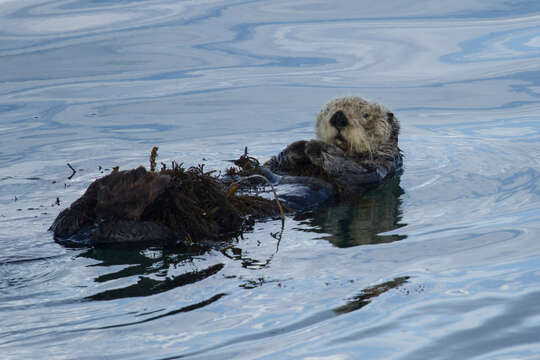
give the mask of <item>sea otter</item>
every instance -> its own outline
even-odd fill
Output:
[[[123,244],[145,242],[160,242],[165,245],[199,242],[208,238],[215,239],[240,233],[251,226],[254,220],[278,214],[278,209],[272,201],[255,196],[242,195],[242,190],[246,190],[244,179],[262,175],[277,189],[281,202],[292,211],[312,210],[337,200],[358,196],[368,189],[378,184],[385,178],[401,169],[402,157],[398,144],[399,122],[392,112],[382,105],[367,101],[359,97],[345,97],[330,101],[317,116],[316,129],[317,139],[294,142],[263,165],[245,153],[236,163],[243,170],[228,172],[226,176],[216,177],[204,172],[202,166],[186,170],[173,163],[173,168],[155,171],[151,155],[151,172],[141,167],[133,170],[117,171],[93,182],[82,197],[58,215],[51,228],[57,240],[69,239],[87,245]]]
[[[357,194],[381,182],[385,177],[400,170],[402,165],[402,154],[398,146],[398,138],[400,127],[399,122],[392,112],[383,105],[368,101],[358,97],[345,97],[332,100],[320,111],[317,117],[316,128],[317,139],[308,141],[303,140],[292,143],[278,155],[273,157],[265,164],[272,172],[283,175],[306,176],[322,179],[332,184],[337,194],[347,196]]]

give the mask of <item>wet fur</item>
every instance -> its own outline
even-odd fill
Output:
[[[317,140],[303,141],[294,142],[276,156],[272,157],[266,164],[271,170],[281,174],[320,177],[325,179],[332,178],[343,184],[354,185],[361,185],[371,181],[376,182],[401,167],[402,159],[401,151],[398,147],[399,122],[392,112],[382,105],[367,101],[359,97],[344,97],[332,100],[321,110],[317,117],[316,128]],[[344,124],[338,128],[332,124],[332,117],[339,112],[343,112],[339,117],[343,121],[345,115],[346,119]]]
[[[399,151],[397,146],[399,131],[399,122],[392,112],[383,105],[368,101],[358,97],[344,97],[332,100],[321,110],[317,117],[316,128],[317,138],[326,143],[335,145],[344,150],[349,157],[358,157],[367,159],[386,158],[394,158]],[[331,117],[339,111],[344,112],[349,124],[340,130],[330,123]],[[345,141],[339,140],[339,133]]]

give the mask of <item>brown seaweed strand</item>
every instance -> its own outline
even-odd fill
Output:
[[[257,174],[254,174],[241,179],[231,184],[232,185],[230,186],[237,185],[243,181],[254,178],[260,178],[267,182],[270,186],[274,194],[276,203],[277,203],[280,212],[282,223],[282,231],[285,225],[285,213],[281,204],[278,198],[277,192],[272,184],[265,176]]]
[[[70,163],[67,163],[67,165],[72,171],[72,173],[68,178],[70,181],[75,174],[76,174],[76,170],[72,167]]]
[[[156,160],[158,155],[158,151],[159,147],[158,146],[154,146],[151,151],[150,158],[150,170],[151,172],[155,172],[156,166]]]

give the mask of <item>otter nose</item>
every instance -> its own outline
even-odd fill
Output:
[[[337,128],[337,129],[341,129],[347,126],[348,124],[348,120],[344,113],[341,110],[334,113],[330,120],[330,124]]]

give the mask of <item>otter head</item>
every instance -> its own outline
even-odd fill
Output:
[[[382,105],[367,101],[359,97],[346,97],[331,100],[317,116],[316,131],[318,139],[327,143],[336,145],[351,155],[367,155],[371,157],[378,154],[384,147],[393,143],[397,146],[397,138],[399,130],[399,124],[392,112]]]

